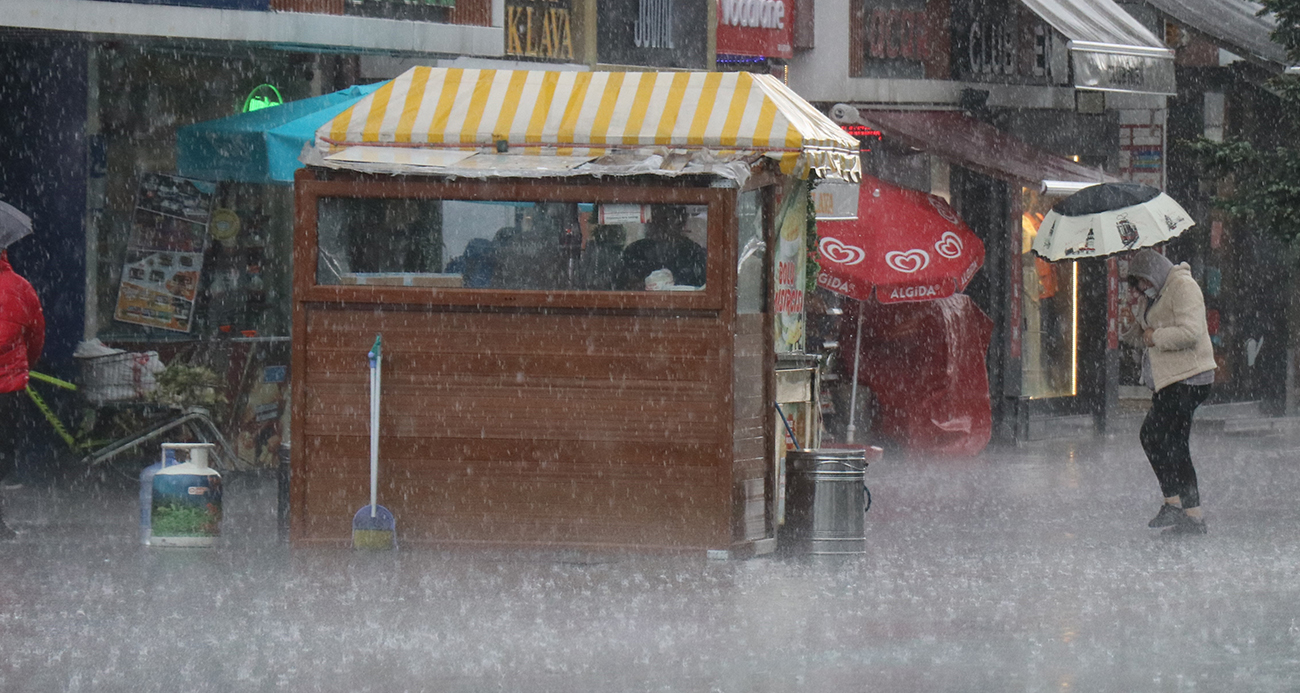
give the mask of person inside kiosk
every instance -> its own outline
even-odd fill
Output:
[[[665,206],[655,211],[648,224],[645,237],[627,246],[623,253],[623,268],[618,289],[629,290],[675,287],[701,287],[705,284],[706,251],[702,246],[689,238],[686,231],[687,213],[683,206]]]
[[[318,280],[320,284],[415,286],[509,290],[643,291],[647,290],[696,291],[704,289],[707,261],[704,242],[707,226],[707,207],[694,205],[543,202],[325,198],[320,201]]]

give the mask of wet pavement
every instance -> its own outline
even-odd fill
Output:
[[[23,536],[0,551],[0,691],[840,691],[1293,691],[1300,684],[1300,433],[1243,436],[1193,436],[1210,535],[1172,539],[1144,526],[1160,503],[1156,484],[1132,435],[1096,443],[1040,443],[964,461],[886,459],[867,470],[875,504],[867,516],[867,556],[845,560],[768,557],[742,561],[708,561],[705,556],[655,557],[417,550],[374,555],[341,550],[291,550],[277,542],[274,478],[247,474],[227,480],[225,546],[209,550],[150,549],[137,545],[136,487],[123,477],[92,485],[41,485],[3,492],[7,516]]]

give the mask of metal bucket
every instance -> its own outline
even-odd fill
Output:
[[[864,480],[867,451],[862,449],[818,449],[791,451],[787,453],[785,521],[779,536],[784,547],[794,552],[818,555],[865,554],[865,515]]]

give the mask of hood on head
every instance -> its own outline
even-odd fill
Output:
[[[1145,248],[1137,252],[1129,261],[1128,274],[1129,278],[1139,278],[1148,280],[1158,291],[1162,289],[1170,272],[1174,266],[1168,258],[1149,248]]]

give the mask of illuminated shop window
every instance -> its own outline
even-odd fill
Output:
[[[1079,270],[1077,262],[1058,261],[1049,263],[1031,252],[1031,246],[1045,215],[1060,198],[1045,195],[1023,187],[1021,299],[1022,303],[1022,396],[1032,399],[1075,396],[1078,392],[1079,286]]]

